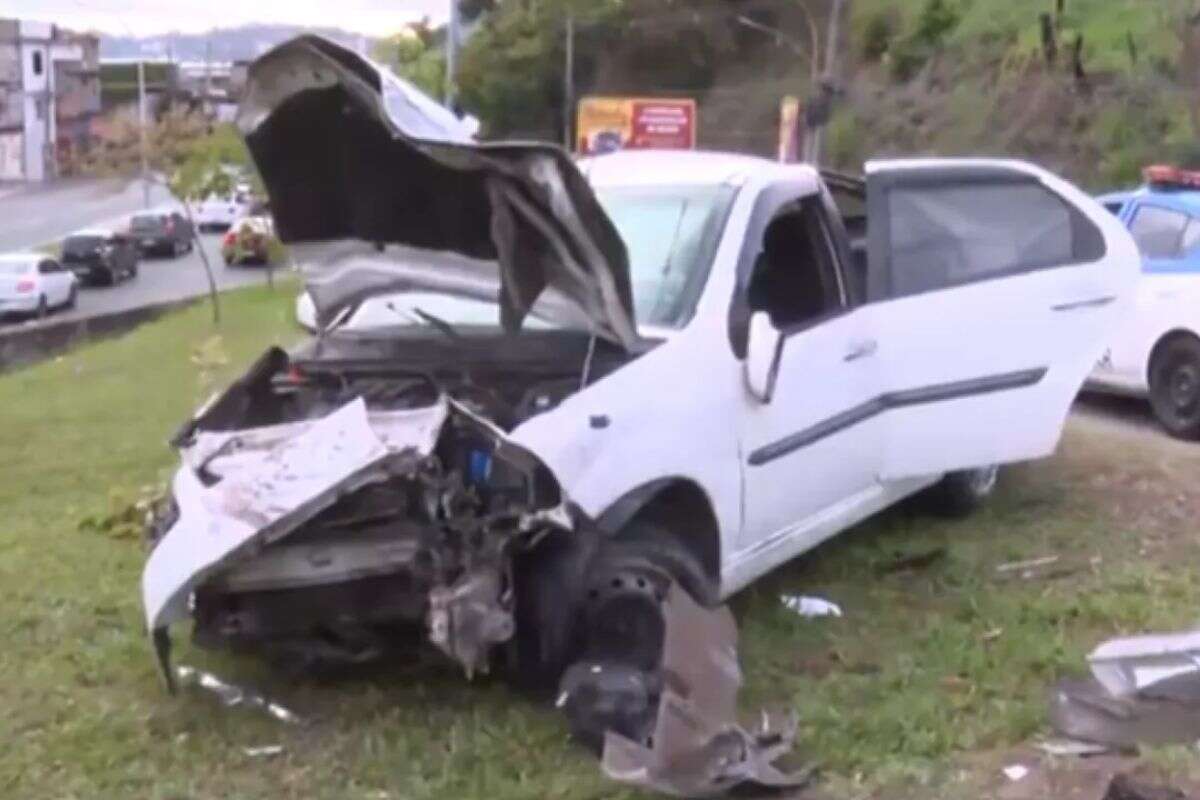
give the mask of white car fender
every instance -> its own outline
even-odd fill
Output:
[[[1089,384],[1094,387],[1145,396],[1149,390],[1148,382],[1150,363],[1155,346],[1166,336],[1178,330],[1200,336],[1200,275],[1162,275],[1150,274],[1142,277],[1138,286],[1134,310],[1116,330],[1110,344],[1089,379]]]
[[[527,420],[510,435],[513,441],[534,453],[555,474],[565,494],[587,514],[595,519],[626,494],[661,479],[679,479],[696,484],[707,496],[720,529],[723,552],[731,552],[741,525],[742,490],[736,409],[742,389],[740,366],[733,358],[717,359],[704,350],[705,336],[678,336],[569,398],[552,411]],[[695,435],[681,436],[679,431],[691,431]]]

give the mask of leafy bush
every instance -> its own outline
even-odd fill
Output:
[[[914,29],[901,39],[890,52],[892,76],[897,80],[906,81],[912,78],[929,60],[936,53],[942,49],[949,35],[959,23],[961,15],[957,7],[946,0],[927,0],[916,18]]]

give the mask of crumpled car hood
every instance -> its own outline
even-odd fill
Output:
[[[391,244],[452,253],[495,263],[500,279],[500,321],[508,331],[518,329],[532,305],[547,288],[555,289],[579,307],[597,334],[627,347],[637,340],[626,247],[579,170],[564,150],[549,144],[474,143],[458,118],[410,85],[361,56],[324,38],[305,34],[266,53],[252,64],[237,121],[269,194],[278,233],[285,243],[304,246],[295,251],[311,275],[319,271],[323,245],[353,240],[374,244],[385,260]],[[318,304],[318,322],[328,324],[346,305]],[[381,291],[387,291],[387,277],[380,276]],[[353,294],[361,299],[362,285]]]

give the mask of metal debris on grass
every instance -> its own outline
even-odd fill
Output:
[[[278,704],[251,690],[230,684],[210,673],[185,665],[178,665],[174,671],[179,686],[185,687],[194,686],[212,693],[226,706],[261,709],[276,719],[289,724],[303,724],[302,718],[282,705]]]
[[[1057,731],[1074,739],[1124,748],[1145,744],[1191,743],[1200,740],[1200,631],[1177,634],[1158,634],[1119,638],[1101,644],[1088,657],[1092,674],[1088,679],[1060,681],[1053,689],[1050,701],[1050,721]]]
[[[611,730],[604,736],[602,771],[613,780],[680,797],[709,797],[737,789],[797,788],[808,783],[815,772],[813,765],[797,771],[784,771],[776,763],[791,750],[798,723],[795,716],[762,713],[751,730],[737,724],[736,698],[742,678],[737,659],[737,629],[728,608],[702,609],[675,583],[666,598],[664,618],[666,627],[661,661],[663,684],[655,728],[646,740],[638,743]]]
[[[1038,742],[1035,746],[1046,754],[1059,757],[1100,755],[1112,752],[1113,748],[1106,745],[1065,738],[1058,738]]]
[[[268,758],[282,755],[284,751],[283,745],[279,744],[254,747],[245,747],[242,749],[245,756],[252,758]]]

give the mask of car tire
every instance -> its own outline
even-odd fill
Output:
[[[64,309],[72,309],[76,308],[78,291],[77,286],[74,285],[70,288],[68,296],[64,304]]]
[[[1155,348],[1149,371],[1149,399],[1154,414],[1162,427],[1174,437],[1191,440],[1200,439],[1200,338],[1189,334],[1181,334],[1167,339]]]
[[[968,516],[980,508],[994,492],[998,480],[999,466],[993,465],[979,468],[959,471],[946,474],[942,479],[924,492],[923,500],[928,511],[939,516],[950,518],[960,518]]]
[[[716,605],[719,589],[706,574],[699,559],[671,531],[649,522],[634,522],[615,539],[602,543],[588,566],[585,579],[576,590],[583,595],[575,621],[573,652],[577,657],[561,674],[558,699],[574,739],[595,753],[601,752],[606,731],[613,730],[634,741],[645,742],[656,722],[663,678],[659,668],[666,629],[662,606],[673,583],[677,583],[701,605]]]
[[[116,270],[112,268],[106,270],[101,279],[101,283],[106,286],[113,286],[117,284],[118,280],[118,274]]]
[[[136,262],[129,268],[128,276],[131,280],[137,277],[139,268],[137,263]]]
[[[47,299],[45,295],[41,295],[35,312],[35,317],[40,320],[46,318],[49,313],[49,307]]]

